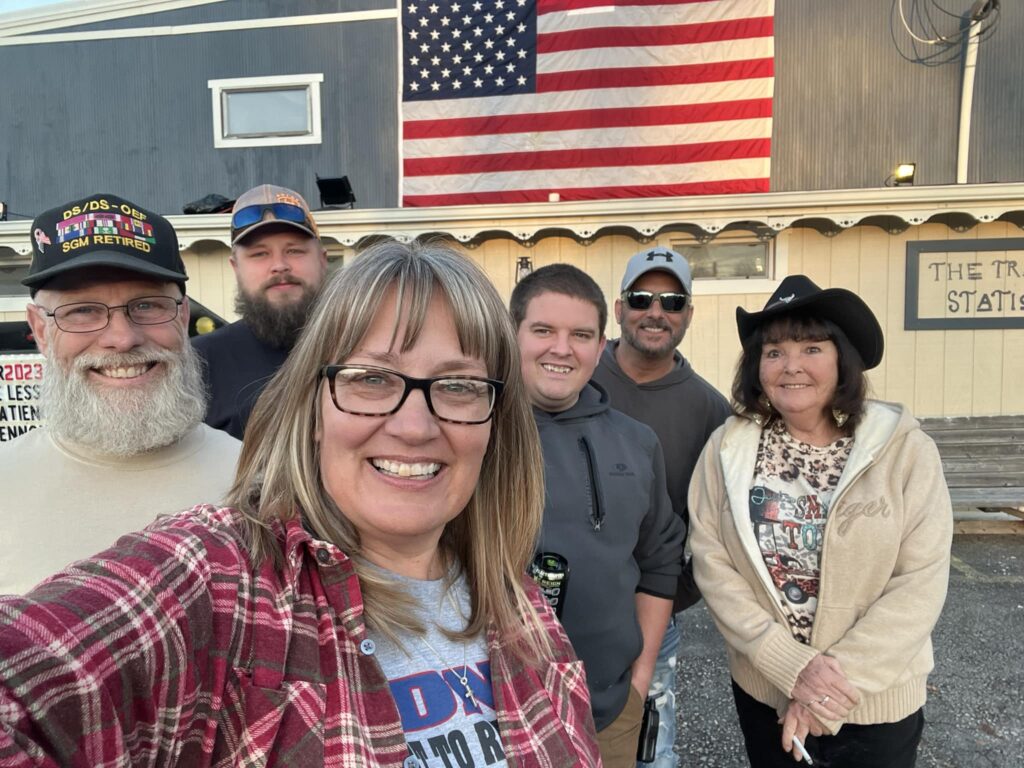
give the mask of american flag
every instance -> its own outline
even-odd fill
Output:
[[[773,0],[405,0],[402,9],[402,204],[408,206],[503,203],[760,192],[768,192],[773,83]]]

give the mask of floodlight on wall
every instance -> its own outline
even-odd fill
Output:
[[[913,185],[916,171],[916,163],[901,163],[896,166],[891,176],[893,185],[897,186],[906,185]]]
[[[338,177],[322,178],[316,175],[316,183],[319,191],[321,208],[354,208],[355,198],[351,184],[346,176]]]

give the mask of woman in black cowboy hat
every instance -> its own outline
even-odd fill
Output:
[[[922,729],[927,676],[933,666],[930,636],[945,599],[952,529],[951,506],[936,447],[902,405],[865,399],[865,371],[879,365],[883,350],[882,330],[868,306],[855,293],[837,288],[822,290],[804,275],[786,277],[760,313],[736,312],[743,349],[732,391],[735,413],[711,438],[694,473],[689,500],[696,579],[727,645],[737,711],[752,767],[782,766],[804,758],[834,768],[905,768],[914,764]]]

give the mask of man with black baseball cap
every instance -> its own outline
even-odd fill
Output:
[[[694,316],[691,266],[681,254],[661,245],[635,253],[626,265],[614,309],[622,337],[607,344],[593,379],[608,391],[612,407],[651,427],[657,434],[665,456],[669,496],[675,513],[688,525],[687,492],[694,466],[710,434],[728,417],[730,410],[726,399],[698,374],[677,349]],[[676,664],[680,635],[673,617],[665,633],[650,688],[659,712],[659,734],[655,761],[646,766],[671,768],[678,764],[673,749],[676,719],[674,707]],[[678,582],[673,610],[683,610],[701,599],[688,562]]]
[[[231,484],[240,443],[202,424],[205,400],[198,360],[188,343],[188,303],[183,290],[187,279],[174,230],[166,219],[112,194],[95,194],[41,213],[31,225],[33,258],[27,279],[33,301],[27,306],[28,321],[45,362],[41,385],[44,425],[0,447],[0,593],[21,593],[70,562],[99,552],[123,534],[144,527],[157,516],[176,512],[201,502],[219,502]]]
[[[236,310],[242,319],[208,335],[195,337],[194,346],[206,364],[206,376],[211,399],[205,423],[241,439],[251,410],[258,396],[291,351],[326,275],[327,267],[326,251],[320,241],[317,226],[304,199],[296,191],[264,183],[244,193],[235,203],[232,214],[232,253],[230,260],[237,282]]]

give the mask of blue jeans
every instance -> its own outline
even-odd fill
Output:
[[[674,615],[669,621],[658,655],[648,696],[654,697],[659,717],[659,725],[657,747],[654,761],[650,763],[637,763],[638,768],[676,768],[678,761],[674,749],[676,730],[675,686],[676,682],[677,660],[680,636]]]

